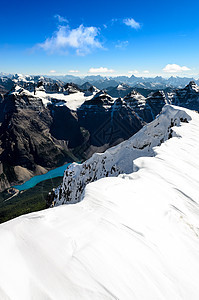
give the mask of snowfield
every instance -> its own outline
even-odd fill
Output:
[[[18,85],[17,85],[12,93],[13,94],[18,95],[18,93],[22,93],[28,95],[26,96],[30,96],[41,99],[44,106],[48,106],[47,105],[52,103],[53,100],[57,100],[56,105],[59,106],[66,106],[71,110],[75,111],[86,101],[90,100],[95,96],[98,91],[97,88],[93,93],[85,92],[78,92],[71,94],[67,95],[63,93],[55,93],[53,92],[49,93],[45,91],[37,89],[35,94],[23,88]]]
[[[81,92],[77,92],[73,94],[67,95],[66,95],[63,93],[48,93],[44,91],[37,91],[35,96],[40,98],[42,101],[44,105],[50,104],[52,100],[53,99],[60,100],[60,104],[58,103],[55,105],[65,105],[70,109],[75,111],[86,101],[92,99],[96,92],[95,92],[92,94],[88,95],[85,93]],[[34,96],[34,93],[33,92],[29,93],[33,96]]]
[[[163,299],[168,300],[188,299],[199,300],[199,115],[195,112],[177,107],[166,105],[163,110],[163,114],[151,123],[142,129],[144,140],[148,134],[154,144],[150,155],[142,155],[146,149],[140,149],[140,156],[135,157],[134,162],[129,157],[129,165],[133,164],[133,172],[128,174],[121,174],[116,177],[103,178],[87,185],[80,202],[76,204],[63,205],[50,209],[25,215],[0,225],[0,299],[25,300],[33,299],[40,300],[90,299],[153,300]],[[165,125],[165,136],[170,139],[162,141],[160,145],[154,142],[156,138],[153,133],[154,125],[160,126],[161,130]],[[126,146],[131,145],[131,139],[113,148],[117,160],[124,159]],[[172,138],[169,138],[168,129],[169,120],[176,124],[172,128]],[[180,118],[182,122],[174,121],[173,116]],[[143,145],[143,141],[137,139],[137,144]],[[141,139],[141,131],[136,135]]]

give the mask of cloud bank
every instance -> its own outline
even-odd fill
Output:
[[[100,67],[98,68],[90,68],[88,72],[91,73],[112,73],[115,71],[113,69],[109,69],[105,67]]]
[[[69,70],[69,73],[79,73],[79,70]]]
[[[132,75],[136,74],[139,74],[139,71],[137,70],[131,70],[127,72],[130,74],[134,74]]]
[[[185,71],[190,71],[190,68],[186,67],[187,66],[182,66],[175,64],[167,64],[163,69],[164,72],[171,73],[179,73]]]
[[[59,26],[57,31],[51,36],[53,37],[48,38],[42,43],[38,44],[37,46],[45,51],[53,54],[58,52],[63,54],[67,54],[71,49],[75,51],[77,55],[85,55],[89,53],[94,49],[98,48],[102,48],[102,47],[101,43],[97,40],[98,33],[99,35],[99,31],[96,27],[90,26],[92,27],[85,27],[81,24],[78,28],[72,29],[71,30],[69,26]]]

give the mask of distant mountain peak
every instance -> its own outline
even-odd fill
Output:
[[[196,81],[190,81],[189,84],[184,88],[188,89],[196,91],[194,92],[199,92],[199,86],[194,82]]]

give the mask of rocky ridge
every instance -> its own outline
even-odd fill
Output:
[[[160,115],[153,121],[147,125],[132,137],[128,140],[116,146],[109,149],[102,154],[94,154],[90,159],[79,165],[75,163],[69,166],[65,172],[62,185],[55,191],[55,198],[53,204],[56,206],[62,204],[79,202],[84,194],[85,185],[105,177],[114,177],[120,174],[128,174],[136,171],[136,166],[134,162],[135,159],[142,156],[155,156],[155,147],[160,145],[168,139],[174,137],[172,126],[180,126],[181,122],[187,122],[191,119],[189,115],[176,107],[168,105],[165,105]]]

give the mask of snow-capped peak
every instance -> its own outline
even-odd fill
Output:
[[[194,91],[198,93],[199,91],[199,87],[194,81],[190,81],[190,82],[186,87],[186,88]]]
[[[119,90],[126,90],[130,88],[130,86],[126,84],[122,83],[123,84],[119,84],[116,89]]]

